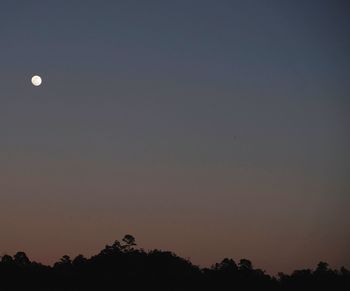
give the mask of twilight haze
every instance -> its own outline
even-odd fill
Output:
[[[319,260],[327,261],[333,267],[350,266],[350,136],[350,6],[348,1],[252,1],[96,1],[25,1],[1,0],[0,21],[0,134],[0,256],[22,250],[33,260],[51,264],[63,255],[91,255],[127,233],[134,235],[140,247],[171,250],[201,266],[208,266],[226,257],[251,259],[255,265],[271,273],[315,266]],[[36,73],[44,79],[42,86],[34,87],[30,80]]]

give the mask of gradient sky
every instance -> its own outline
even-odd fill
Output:
[[[272,273],[306,267],[314,267],[320,259],[329,262],[332,267],[350,266],[350,136],[350,6],[348,1],[280,1],[225,1],[90,1],[31,1],[1,0],[0,16],[0,255],[24,250],[31,259],[51,264],[65,254],[73,256],[82,253],[88,257],[127,233],[134,235],[140,246],[146,249],[169,249],[203,266],[208,266],[226,257],[251,259],[255,265]],[[43,86],[34,88],[29,82],[34,73],[43,76]]]

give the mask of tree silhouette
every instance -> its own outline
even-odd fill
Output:
[[[250,260],[246,259],[241,259],[239,263],[239,268],[240,270],[251,271],[253,268],[253,266]]]
[[[76,266],[80,266],[87,262],[87,259],[82,255],[78,255],[77,258],[76,256],[72,262],[73,265]]]
[[[30,264],[30,261],[27,256],[24,252],[17,252],[14,256],[14,263],[19,266],[26,266]]]
[[[319,262],[315,271],[315,273],[327,273],[329,270],[329,264],[325,262],[321,262],[323,261]]]
[[[126,234],[122,240],[125,244],[125,245],[130,247],[135,246],[136,246],[135,238],[131,235],[127,234],[127,236]]]
[[[35,262],[31,262],[24,252],[18,252],[12,257],[8,255],[1,256],[0,267],[0,290],[36,290],[43,291],[51,290],[55,291],[98,290],[128,290],[183,291],[198,290],[202,291],[217,290],[268,290],[272,291],[295,290],[350,290],[350,272],[343,266],[339,271],[332,270],[326,262],[320,262],[314,270],[309,269],[297,270],[290,275],[281,273],[276,277],[271,276],[259,269],[255,269],[251,261],[247,259],[241,259],[237,265],[233,259],[227,258],[209,268],[201,268],[192,264],[189,260],[181,258],[172,252],[159,250],[146,251],[136,248],[136,239],[131,235],[125,235],[121,241],[116,240],[112,245],[108,245],[96,255],[89,258],[79,255],[72,260],[67,254],[52,266],[45,266]]]
[[[4,255],[1,259],[1,263],[5,264],[9,264],[13,263],[14,260],[13,259],[10,255]]]

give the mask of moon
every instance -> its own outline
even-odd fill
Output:
[[[40,76],[36,75],[32,77],[31,80],[31,81],[34,86],[40,86],[42,82],[42,78]]]

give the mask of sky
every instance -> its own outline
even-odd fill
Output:
[[[1,0],[0,16],[0,256],[22,250],[33,260],[51,264],[65,254],[90,256],[130,232],[142,248],[171,250],[201,266],[210,266],[226,257],[251,259],[254,265],[271,273],[315,266],[320,261],[327,261],[333,267],[350,266],[350,130],[350,6],[348,1],[327,0],[303,1],[266,0],[135,1]],[[36,73],[44,79],[41,87],[33,87],[29,81]]]

